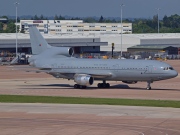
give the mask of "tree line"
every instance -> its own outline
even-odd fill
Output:
[[[123,23],[132,23],[132,28],[133,33],[157,33],[158,31],[158,16],[156,15],[151,19],[141,19],[143,18],[137,19],[123,19]],[[59,20],[82,20],[86,23],[120,23],[121,21],[121,20],[114,18],[104,18],[102,15],[100,18],[94,17],[83,17],[85,18],[73,17],[69,18],[61,16],[62,15],[56,15],[53,17],[45,17],[42,15],[38,16],[36,15],[30,18],[21,18],[21,19],[28,20],[46,20],[50,19]],[[175,15],[167,16],[166,15],[162,18],[164,19],[159,20],[159,32],[162,33],[180,33],[180,16],[176,14]],[[15,31],[15,19],[8,19],[9,18],[6,16],[2,16],[1,18],[6,18],[9,20],[5,23],[0,22],[0,33],[14,33]],[[20,21],[20,18],[18,16],[18,22]]]
[[[15,20],[13,19],[8,19],[8,17],[7,16],[4,16],[0,17],[1,18],[6,18],[7,20],[7,22],[0,22],[0,33],[15,33],[16,29],[15,24]]]
[[[133,21],[131,21],[133,25],[133,33],[157,33],[158,31],[158,16],[156,15],[152,18],[154,19],[136,19]],[[169,16],[169,17],[165,15],[162,20],[159,20],[159,32],[162,33],[180,33],[180,16],[176,14],[174,15]]]

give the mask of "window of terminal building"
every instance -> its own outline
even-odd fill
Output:
[[[38,27],[40,25],[38,24],[33,24],[33,26]]]
[[[61,27],[61,25],[56,25],[56,27]]]
[[[44,32],[44,29],[39,29],[39,32]]]
[[[33,23],[43,23],[43,21],[38,20],[34,20],[36,21],[33,21]]]

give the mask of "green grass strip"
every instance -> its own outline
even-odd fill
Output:
[[[62,97],[44,96],[35,96],[9,95],[0,95],[0,102],[3,103],[48,103],[67,104],[87,104],[106,105],[118,105],[137,106],[142,106],[161,107],[165,107],[180,108],[180,101],[162,100],[148,100],[130,99],[126,99],[108,98],[90,98],[72,97]]]

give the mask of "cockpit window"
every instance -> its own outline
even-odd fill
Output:
[[[173,67],[160,67],[164,70],[174,70]]]

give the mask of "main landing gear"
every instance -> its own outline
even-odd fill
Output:
[[[150,90],[151,90],[151,85],[150,87],[151,83],[154,83],[151,81],[147,81],[147,88],[145,89]]]
[[[108,83],[105,82],[107,81],[103,80],[103,83],[98,83],[97,87],[100,88],[109,88],[110,86],[110,84]]]
[[[76,89],[86,89],[88,87],[80,85],[79,84],[75,84],[74,87]]]

